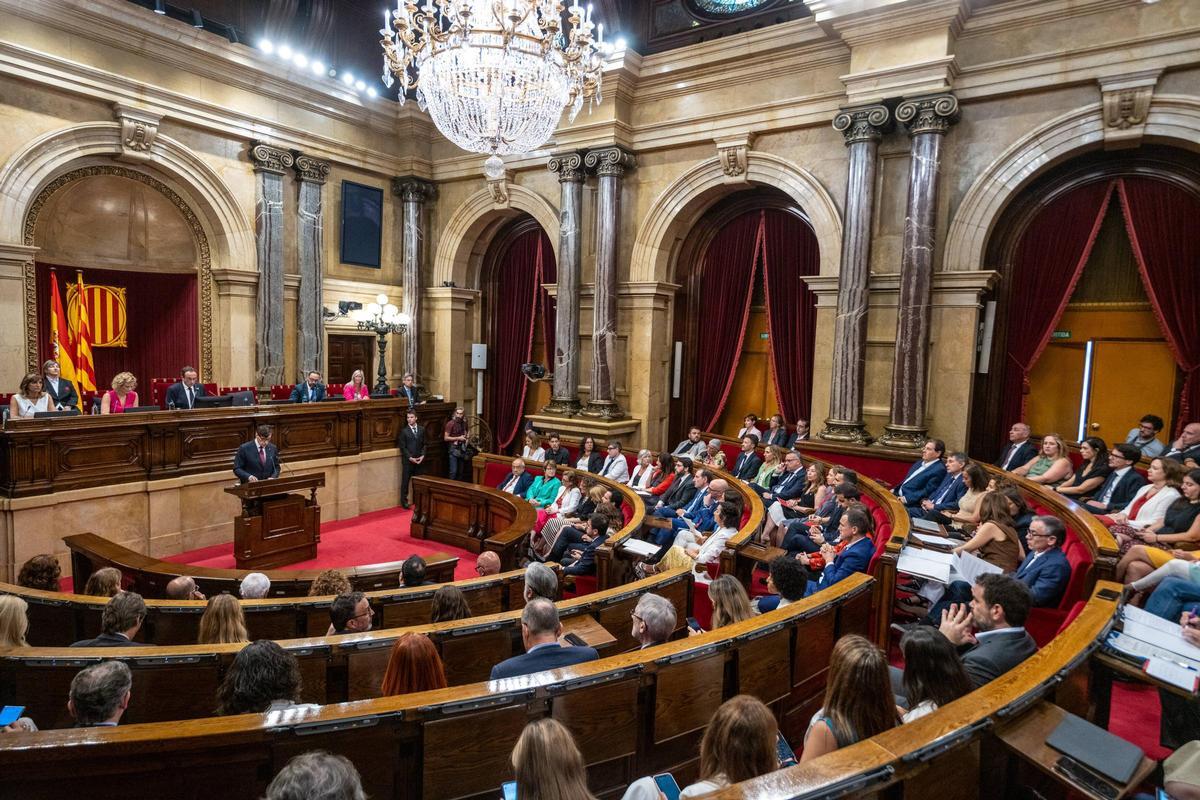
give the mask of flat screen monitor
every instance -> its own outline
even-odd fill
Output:
[[[75,416],[79,415],[80,413],[79,409],[75,408],[50,411],[41,411],[35,412],[33,416],[35,419],[60,417]]]
[[[124,410],[124,413],[139,413],[158,412],[164,410],[160,407],[155,405],[143,405],[139,406],[129,407]]]
[[[228,397],[231,398],[231,405],[241,407],[252,406],[256,404],[256,396],[254,391],[241,391],[229,394]]]
[[[228,407],[232,405],[232,395],[226,395],[220,396],[212,395],[205,395],[194,398],[194,408],[205,408]]]

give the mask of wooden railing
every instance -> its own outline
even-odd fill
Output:
[[[455,546],[476,554],[485,550],[495,552],[501,561],[502,569],[513,569],[520,560],[519,546],[536,521],[536,510],[523,499],[491,488],[426,476],[417,476],[412,479],[413,511],[410,532],[414,538],[427,539]]]

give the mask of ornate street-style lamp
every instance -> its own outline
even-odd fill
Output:
[[[385,357],[388,334],[399,333],[406,334],[411,320],[408,315],[400,312],[396,305],[390,303],[387,295],[379,294],[375,302],[367,304],[365,308],[357,309],[350,312],[350,317],[356,321],[359,330],[372,331],[378,336],[378,352],[379,356],[377,381],[372,394],[386,394],[390,392]]]

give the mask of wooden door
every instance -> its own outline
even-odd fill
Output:
[[[1097,340],[1094,345],[1093,363],[1087,434],[1100,437],[1110,444],[1123,441],[1129,430],[1137,425],[1137,421],[1145,414],[1156,414],[1166,421],[1166,431],[1172,430],[1172,413],[1176,391],[1176,364],[1166,344],[1160,341],[1145,341]]]
[[[354,369],[362,369],[366,377],[366,382],[369,386],[374,383],[374,377],[377,368],[374,357],[374,335],[328,334],[328,365],[326,383],[340,384],[349,382]]]
[[[743,425],[744,417],[749,413],[755,413],[761,420],[779,412],[770,360],[772,348],[769,336],[766,309],[761,305],[756,305],[751,308],[742,344],[742,349],[725,407],[713,432],[734,436]],[[758,292],[761,293],[761,277],[758,281]]]
[[[1086,354],[1086,345],[1080,342],[1052,342],[1045,349],[1029,374],[1031,392],[1026,405],[1026,419],[1035,435],[1058,433],[1067,440],[1074,440],[1077,434]]]

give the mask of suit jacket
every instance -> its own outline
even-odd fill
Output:
[[[524,498],[533,482],[533,474],[525,470],[516,480],[516,484],[515,489],[512,493],[517,496]],[[503,491],[507,491],[515,478],[511,472],[498,484],[497,488]]]
[[[1003,468],[1007,461],[1010,470],[1027,463],[1037,455],[1038,449],[1031,441],[1027,440],[1018,445],[1011,443],[1005,448],[995,466]]]
[[[686,455],[694,460],[699,458],[706,449],[706,445],[703,440],[693,443],[688,438],[679,443],[670,453],[675,456],[681,456]]]
[[[598,660],[598,653],[594,648],[583,646],[555,646],[539,646],[531,651],[508,659],[493,667],[490,678],[494,680],[517,677],[547,670]]]
[[[310,399],[306,390],[306,382],[302,382],[294,387],[289,398],[292,403],[316,402],[323,400],[326,396],[326,386],[322,383],[318,383],[313,387]]]
[[[1037,651],[1037,646],[1032,637],[1023,629],[1018,629],[987,636],[977,644],[969,648],[961,654],[964,669],[971,681],[974,688],[978,688],[1007,672],[1021,663]]]
[[[732,466],[731,472],[738,478],[746,482],[753,481],[762,465],[762,460],[755,452],[742,452]]]
[[[928,497],[934,501],[934,511],[958,510],[960,498],[966,493],[965,481],[961,472],[953,476],[947,472],[943,479]],[[945,492],[944,498],[941,496]]]
[[[598,474],[604,462],[605,456],[599,452],[594,452],[589,455],[586,470],[591,473]]]
[[[583,545],[581,556],[564,567],[564,574],[573,575],[586,575],[595,573],[596,565],[595,561],[598,548],[608,539],[610,533],[606,532],[591,541]]]
[[[1112,472],[1095,492],[1092,496],[1093,499],[1100,499],[1108,489],[1115,480],[1116,484],[1103,513],[1110,513],[1124,508],[1134,497],[1139,489],[1146,484],[1146,479],[1135,469],[1131,468],[1118,480],[1116,476],[1116,471]]]
[[[194,406],[189,406],[186,394],[186,390],[182,382],[177,382],[168,387],[165,398],[168,408],[173,404],[175,409],[187,409]],[[196,398],[206,396],[206,392],[202,384],[196,383],[193,387],[193,393]]]
[[[1200,444],[1197,444],[1183,450],[1176,449],[1172,446],[1167,449],[1161,456],[1163,458],[1169,458],[1182,463],[1190,458],[1200,462]],[[64,406],[68,404],[63,403]]]
[[[677,475],[671,485],[663,495],[662,500],[664,506],[677,510],[687,505],[697,492],[692,474],[685,474],[681,477]]]
[[[280,464],[278,456],[278,448],[270,442],[265,446],[266,464],[262,463],[259,458],[257,442],[252,440],[241,445],[235,455],[233,470],[241,483],[246,483],[252,475],[259,480],[277,477],[280,472]]]
[[[919,505],[920,501],[931,496],[935,488],[941,483],[947,472],[944,463],[940,461],[931,464],[916,478],[910,479],[925,462],[918,460],[910,468],[904,480],[896,488],[894,493],[901,498],[906,505]]]
[[[875,548],[874,544],[870,537],[863,537],[857,542],[845,548],[835,556],[833,562],[825,567],[817,588],[824,589],[855,573],[866,573]]]
[[[398,396],[408,400],[410,406],[415,405],[421,402],[419,398],[419,392],[415,386],[410,389],[402,385],[400,386]]]
[[[407,424],[402,428],[399,438],[399,447],[405,460],[402,464],[407,468],[412,464],[406,459],[424,456],[426,446],[424,428],[418,423],[416,434]]]
[[[1035,607],[1058,607],[1071,576],[1071,566],[1061,548],[1056,547],[1045,552],[1034,560],[1035,553],[1030,552],[1016,571],[1015,577],[1029,587]]]
[[[76,390],[71,381],[59,377],[59,391],[55,393],[48,378],[43,376],[43,390],[50,395],[52,405],[56,406],[60,405],[65,408],[78,407],[79,398]]]
[[[774,499],[794,499],[802,495],[806,484],[806,472],[803,468],[792,472],[786,471],[772,479],[770,493]]]
[[[791,448],[795,441],[794,434],[789,433],[786,428],[781,427],[772,431],[763,431],[761,444],[765,446],[776,445],[787,449]]]
[[[629,476],[628,463],[623,454],[619,454],[610,464],[607,455],[603,460],[597,474],[611,479],[617,482],[623,483],[627,481]]]
[[[143,644],[126,638],[125,636],[118,634],[102,633],[101,635],[93,639],[78,641],[69,646],[74,647],[131,647],[144,646]]]

